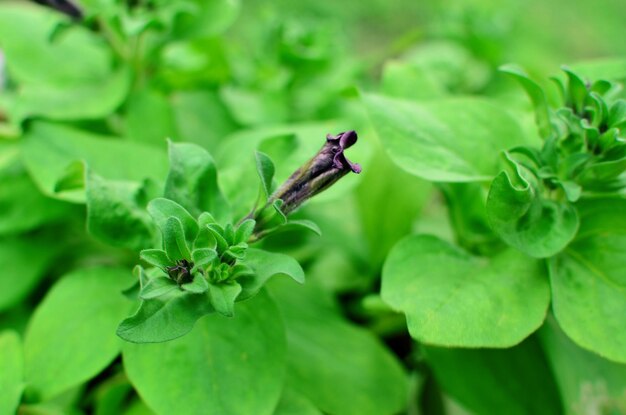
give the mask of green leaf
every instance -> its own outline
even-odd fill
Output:
[[[459,349],[424,346],[424,353],[429,365],[433,369],[435,377],[443,389],[472,413],[479,414],[508,414],[512,415],[541,414],[549,415],[562,413],[560,398],[555,381],[538,342],[535,338],[531,337],[515,347],[503,350],[493,349]]]
[[[576,74],[567,67],[562,67],[563,71],[566,73],[568,80],[568,100],[567,104],[573,107],[578,114],[582,114],[586,98],[588,94],[588,91],[584,81]]]
[[[189,244],[192,244],[198,233],[198,224],[196,221],[186,209],[175,201],[163,198],[152,199],[146,209],[164,235],[169,219],[174,218],[178,219],[181,223],[184,233],[184,238]]]
[[[234,238],[234,244],[245,243],[248,241],[254,230],[256,223],[253,219],[247,219],[240,224],[237,228]]]
[[[192,415],[205,413],[237,415],[271,415],[283,388],[286,352],[283,326],[278,311],[268,295],[259,295],[254,300],[240,304],[235,318],[225,318],[217,314],[201,319],[192,332],[183,338],[162,344],[146,345],[125,344],[123,352],[124,364],[127,375],[143,400],[157,413],[166,414]]]
[[[142,182],[146,177],[161,181],[166,175],[166,160],[163,152],[152,147],[120,140],[115,137],[97,135],[66,126],[39,121],[33,121],[23,139],[21,151],[24,163],[38,187],[48,196],[79,203],[84,203],[85,197],[82,191],[73,190],[56,193],[55,188],[60,179],[66,176],[68,165],[77,160],[83,160],[90,170],[107,179]]]
[[[279,307],[287,329],[288,357],[287,385],[304,396],[323,412],[338,415],[376,415],[401,413],[406,404],[407,384],[405,373],[400,363],[371,333],[344,320],[326,293],[320,288],[311,283],[295,288],[288,280],[274,279],[270,285],[270,291]]]
[[[239,14],[241,4],[239,0],[216,0],[208,2],[201,0],[188,0],[187,2],[190,6],[190,11],[176,16],[173,34],[176,37],[189,38],[198,37],[203,38],[218,35],[227,29],[236,19]]]
[[[167,256],[166,252],[160,249],[145,249],[140,252],[140,258],[148,263],[161,269],[164,269],[169,266],[173,265],[173,263]]]
[[[124,66],[100,80],[95,80],[72,84],[49,84],[45,85],[35,84],[27,84],[23,85],[16,96],[15,107],[12,112],[13,117],[18,121],[37,116],[42,116],[48,119],[55,120],[95,119],[110,115],[123,102],[131,86],[132,76],[132,71]]]
[[[282,393],[280,400],[273,414],[274,415],[322,415],[322,412],[309,400],[301,394],[286,386]]]
[[[163,237],[164,247],[168,257],[173,261],[186,260],[191,261],[191,253],[186,241],[183,226],[178,218],[174,217],[169,217],[167,220],[163,229]]]
[[[141,289],[139,296],[141,299],[146,300],[152,299],[166,294],[178,288],[178,284],[171,279],[167,277],[163,276],[150,279],[148,283],[144,286]]]
[[[470,347],[510,347],[520,342],[542,324],[550,301],[550,290],[540,262],[534,261],[514,250],[507,250],[488,260],[471,256],[462,250],[434,237],[425,235],[414,235],[401,240],[392,250],[383,267],[381,293],[383,300],[395,309],[405,313],[410,334],[417,340],[432,345]]]
[[[300,284],[304,283],[305,276],[304,272],[298,262],[290,256],[282,254],[270,252],[258,249],[250,248],[246,251],[245,264],[252,268],[255,274],[251,275],[244,275],[238,281],[242,287],[242,291],[238,298],[241,301],[254,296],[271,277],[277,275],[284,275],[290,277]]]
[[[538,126],[541,137],[546,139],[553,135],[554,133],[550,120],[550,111],[545,93],[539,84],[538,84],[529,77],[521,67],[511,64],[500,66],[499,70],[511,76],[518,81],[527,93],[533,104],[535,112],[536,122]]]
[[[151,220],[144,207],[142,199],[144,195],[142,186],[134,182],[125,182],[106,180],[92,172],[88,172],[86,189],[87,209],[87,230],[93,236],[110,245],[135,250],[151,245],[154,238],[154,232]]]
[[[552,307],[557,320],[565,333],[575,342],[582,347],[593,351],[610,360],[626,363],[626,333],[623,329],[623,317],[626,313],[626,254],[624,250],[626,243],[626,201],[614,199],[598,199],[577,204],[581,215],[581,226],[577,237],[562,254],[550,261],[549,268],[552,290]]]
[[[543,198],[522,173],[522,167],[510,159],[505,152],[505,161],[509,167],[508,171],[502,171],[493,181],[490,188],[486,206],[489,222],[494,231],[508,244],[533,257],[538,258],[550,257],[565,248],[575,236],[579,225],[578,214],[573,205],[566,201],[561,202]]]
[[[9,414],[17,413],[17,410],[24,387],[24,380],[23,355],[21,342],[17,333],[10,331],[0,332],[0,373],[3,373],[0,377],[0,413]]]
[[[36,309],[30,321],[24,338],[25,378],[28,385],[27,394],[45,400],[54,396],[93,377],[110,364],[120,350],[120,343],[114,334],[115,326],[128,310],[129,304],[120,291],[130,284],[130,272],[124,269],[104,268],[83,268],[61,278],[52,288]]]
[[[217,312],[225,316],[230,317],[234,316],[234,304],[242,290],[241,286],[238,282],[228,283],[225,282],[217,284],[209,283],[209,293],[211,300],[213,306]]]
[[[525,140],[523,132],[517,121],[501,108],[489,101],[472,98],[454,98],[419,103],[373,95],[365,95],[364,100],[375,129],[390,158],[400,167],[410,173],[422,178],[433,181],[459,182],[482,181],[491,179],[497,171],[498,164],[496,155],[499,151],[523,144]]]
[[[52,238],[46,236],[40,237],[3,237],[0,241],[0,285],[0,312],[15,306],[27,296],[37,285],[44,276],[53,259],[58,255],[60,250],[64,248],[64,244],[55,245]]]
[[[564,402],[565,414],[570,415],[580,415],[594,413],[620,414],[626,410],[626,365],[614,363],[604,359],[579,347],[574,343],[563,333],[554,319],[549,317],[544,326],[540,329],[539,334]]]
[[[204,248],[196,249],[192,252],[192,260],[194,264],[194,268],[203,269],[208,265],[212,263],[217,257],[217,253],[214,249]]]
[[[184,290],[188,292],[197,294],[201,294],[205,292],[209,289],[209,285],[207,282],[206,278],[199,273],[196,273],[193,278],[192,282],[184,284],[181,286]],[[216,307],[217,312],[218,311]]]
[[[125,135],[129,140],[154,145],[161,145],[167,137],[178,137],[172,106],[167,97],[153,90],[145,89],[131,95],[128,101],[126,112],[126,128]]]
[[[270,157],[266,154],[259,151],[255,151],[257,169],[266,198],[268,198],[273,192],[273,179],[275,171],[275,167],[273,162]]]
[[[210,213],[221,222],[230,220],[230,209],[218,186],[215,162],[208,152],[198,145],[187,143],[177,143],[169,142],[170,169],[165,186],[165,197],[177,202],[191,213],[195,217],[206,211]]]
[[[194,325],[199,318],[214,311],[207,296],[202,294],[193,294],[178,290],[171,291],[166,295],[142,302],[138,310],[134,315],[123,320],[118,326],[117,335],[127,341],[135,343],[151,343],[166,342],[182,336],[191,331]]]
[[[444,97],[446,93],[444,86],[439,83],[437,79],[426,69],[413,64],[400,61],[387,61],[383,69],[382,80],[382,89],[385,94],[391,96],[401,98],[418,100],[440,98]]]

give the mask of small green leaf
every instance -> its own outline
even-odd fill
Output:
[[[152,278],[146,285],[142,287],[139,296],[142,299],[147,300],[161,296],[166,294],[178,288],[178,285],[171,279],[167,277],[163,276],[163,277]]]
[[[185,291],[196,294],[201,294],[205,292],[209,289],[209,285],[207,282],[206,278],[199,273],[195,273],[192,282],[183,284],[181,286]],[[216,311],[220,312],[219,311],[216,307]]]
[[[225,318],[217,314],[211,315],[201,319],[187,336],[167,343],[146,345],[124,344],[123,357],[125,372],[142,399],[158,414],[167,414],[272,415],[284,385],[286,348],[284,330],[281,315],[269,295],[259,295],[255,299],[239,304],[235,318]]]
[[[196,249],[192,252],[192,260],[194,264],[194,268],[192,272],[196,269],[202,269],[214,261],[217,257],[217,253],[214,249],[204,248]]]
[[[223,228],[217,224],[208,224],[207,227],[216,242],[216,248],[219,255],[221,255],[228,249],[229,245],[227,241],[223,236],[224,232]]]
[[[119,352],[120,342],[114,335],[115,327],[128,310],[129,303],[120,291],[130,284],[130,274],[127,270],[108,268],[83,268],[65,276],[56,283],[36,309],[27,329],[24,340],[25,372],[25,379],[28,385],[27,393],[42,400],[46,400],[91,378],[111,363]]]
[[[193,294],[178,290],[150,300],[143,301],[135,314],[123,320],[118,326],[117,335],[127,341],[135,343],[153,343],[166,342],[182,336],[191,331],[196,321],[205,315],[214,311],[207,296],[203,294]]]
[[[580,77],[567,67],[563,67],[562,69],[566,74],[568,78],[568,105],[572,106],[578,114],[582,114],[588,92],[587,88],[584,81]]]
[[[209,283],[209,293],[211,300],[213,306],[217,312],[225,316],[230,317],[234,316],[234,304],[242,290],[241,285],[236,282],[228,283],[225,282],[217,284]]]
[[[234,239],[235,244],[247,242],[254,230],[256,222],[252,219],[247,219],[237,227],[236,233]]]
[[[256,163],[257,167],[257,171],[261,180],[262,187],[267,199],[273,192],[273,179],[275,171],[274,164],[271,159],[268,155],[259,151],[255,151]]]
[[[169,266],[174,265],[174,262],[169,259],[165,251],[158,249],[145,249],[140,252],[140,258],[150,264],[164,270]]]
[[[624,250],[626,243],[626,201],[614,199],[599,199],[582,202],[577,205],[581,213],[581,227],[576,238],[563,253],[549,262],[549,270],[552,288],[552,306],[557,320],[565,333],[575,342],[584,348],[589,349],[606,358],[626,364],[626,333],[623,329],[623,317],[626,313],[626,254]]]
[[[163,230],[163,240],[166,253],[169,258],[173,261],[178,261],[183,259],[191,261],[191,253],[186,241],[182,223],[177,217],[169,217],[166,221]]]
[[[161,230],[164,233],[169,218],[173,217],[178,219],[183,226],[185,238],[191,245],[198,233],[198,224],[186,209],[177,203],[175,201],[163,198],[158,198],[153,200],[149,203],[147,208],[149,213],[157,225]]]
[[[305,277],[304,272],[298,262],[291,257],[283,254],[275,253],[257,249],[249,248],[246,253],[245,264],[254,270],[254,275],[243,275],[238,281],[242,287],[242,291],[238,298],[241,301],[254,296],[269,279],[275,275],[285,275],[290,277],[297,282],[303,284]]]
[[[74,161],[67,166],[64,173],[57,181],[54,187],[54,192],[75,191],[75,190],[84,189],[86,185],[85,180],[86,175],[84,162],[80,161]]]
[[[0,332],[0,372],[2,375],[0,377],[0,413],[7,414],[12,414],[16,413],[24,387],[24,367],[22,347],[20,339],[17,333],[10,331]]]
[[[542,138],[546,139],[554,134],[550,119],[550,113],[545,93],[541,87],[527,75],[523,69],[516,65],[509,64],[499,67],[500,71],[512,76],[518,81],[525,90],[532,102],[535,110],[536,121]]]
[[[560,202],[542,198],[522,173],[522,167],[516,163],[504,152],[508,171],[502,171],[493,181],[490,188],[486,206],[489,222],[494,231],[508,244],[535,258],[542,258],[551,256],[559,252],[567,246],[574,237],[578,229],[579,222],[577,212],[573,205],[566,201]]]
[[[414,235],[401,240],[392,250],[383,267],[381,293],[383,300],[395,309],[405,313],[410,334],[416,339],[428,344],[455,347],[509,347],[518,343],[539,327],[543,322],[550,300],[550,291],[546,276],[540,262],[531,259],[514,250],[507,250],[490,259],[474,257],[442,240],[428,235]]]
[[[113,246],[138,250],[146,246],[151,246],[154,238],[152,224],[149,217],[140,202],[142,191],[141,186],[134,182],[121,182],[106,180],[90,171],[87,176],[87,186],[86,190],[87,204],[87,230],[95,237]]]
[[[165,186],[165,197],[177,202],[190,212],[195,218],[203,212],[209,212],[221,221],[229,220],[230,209],[218,186],[217,177],[217,172],[214,161],[207,151],[197,145],[189,143],[177,143],[169,142],[170,169]]]

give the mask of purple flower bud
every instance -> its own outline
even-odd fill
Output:
[[[282,202],[281,211],[286,215],[298,208],[303,202],[326,189],[349,172],[360,173],[361,169],[360,165],[350,162],[344,154],[344,150],[355,144],[357,140],[357,133],[353,131],[346,131],[335,136],[328,134],[325,143],[315,156],[292,174],[289,178],[270,198],[269,203],[281,198]]]

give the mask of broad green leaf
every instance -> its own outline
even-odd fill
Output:
[[[562,254],[550,261],[549,267],[552,290],[552,306],[557,320],[565,333],[580,346],[593,351],[610,360],[626,363],[626,333],[623,329],[623,317],[626,313],[626,254],[624,248],[626,244],[626,201],[615,199],[598,199],[577,204],[581,217],[581,226],[577,237]]]
[[[268,198],[273,192],[273,179],[275,171],[275,167],[273,162],[270,157],[266,154],[262,152],[256,151],[255,154],[256,159],[257,171],[261,180],[262,188],[265,193],[265,197]]]
[[[191,253],[186,241],[183,226],[178,218],[174,217],[169,217],[166,222],[163,230],[162,228],[164,248],[168,257],[173,261],[186,260],[191,262]]]
[[[424,353],[429,365],[433,370],[435,377],[444,390],[474,414],[508,414],[513,415],[536,414],[552,415],[562,413],[561,403],[556,384],[538,341],[532,337],[514,347],[507,349],[465,349],[443,348],[424,346]]]
[[[50,237],[31,237],[22,236],[18,237],[3,237],[0,241],[0,285],[0,312],[16,305],[26,297],[37,285],[44,276],[48,267],[54,258],[64,246],[64,244],[56,245]]]
[[[227,283],[215,284],[209,283],[208,287],[212,305],[218,313],[228,317],[231,317],[235,315],[235,302],[242,290],[241,284],[234,282],[232,283]]]
[[[139,295],[141,299],[146,300],[152,299],[166,294],[176,289],[178,289],[178,285],[171,279],[164,276],[160,277],[152,278],[146,285],[142,287]]]
[[[175,201],[163,198],[156,198],[149,202],[147,208],[148,212],[163,234],[164,234],[167,227],[167,224],[170,218],[175,218],[179,220],[183,228],[185,240],[192,244],[198,233],[198,224],[196,221],[186,209]]]
[[[314,404],[304,396],[289,387],[285,387],[283,391],[279,402],[273,414],[274,415],[322,415],[322,412],[316,408]]]
[[[564,402],[564,407],[566,415],[585,415],[595,413],[619,414],[626,412],[626,365],[612,362],[604,359],[579,347],[568,338],[559,327],[554,318],[549,317],[544,326],[540,329],[539,334]]]
[[[42,400],[50,398],[93,377],[108,365],[120,351],[120,343],[114,332],[119,321],[127,312],[129,303],[120,292],[130,284],[130,272],[124,269],[108,268],[83,268],[61,278],[52,288],[36,309],[30,321],[24,338],[25,378],[28,386],[27,393]]]
[[[226,318],[216,313],[201,319],[187,336],[170,342],[150,345],[124,344],[123,356],[125,370],[131,382],[142,398],[156,413],[188,415],[202,414],[213,415],[270,415],[279,399],[283,387],[286,351],[283,326],[277,308],[267,295],[258,295],[255,299],[239,304],[235,318]]]
[[[152,245],[155,235],[152,222],[143,205],[143,187],[134,182],[126,182],[106,180],[89,171],[87,175],[86,191],[87,207],[87,230],[94,237],[110,245],[136,250]]]
[[[418,103],[375,95],[365,95],[364,100],[374,127],[382,143],[390,157],[398,166],[410,173],[422,178],[433,181],[458,182],[483,181],[491,179],[497,172],[499,151],[523,144],[525,139],[522,129],[516,120],[505,111],[490,101],[474,98],[452,98]]]
[[[506,243],[535,258],[549,257],[559,252],[567,246],[576,234],[579,224],[578,215],[574,206],[566,201],[556,201],[545,198],[539,194],[539,190],[528,182],[521,172],[522,167],[505,155],[505,161],[509,167],[508,171],[503,171],[495,177],[490,188],[486,206],[489,222],[493,229]]]
[[[16,413],[24,387],[24,380],[23,355],[21,342],[19,336],[14,332],[10,331],[0,332],[0,413],[7,414],[12,414]]]
[[[287,329],[288,359],[287,384],[310,401],[323,412],[338,415],[379,415],[400,413],[406,404],[407,380],[402,367],[393,355],[369,332],[353,325],[343,319],[324,291],[311,283],[298,288],[285,279],[274,279],[270,285],[270,292],[276,299]]]
[[[46,195],[74,202],[84,203],[85,197],[82,191],[56,192],[55,188],[59,178],[65,177],[68,164],[82,159],[88,166],[90,170],[107,179],[114,180],[128,180],[140,182],[147,178],[162,181],[167,172],[167,162],[163,152],[152,147],[120,140],[115,137],[97,135],[70,127],[37,120],[31,124],[22,141],[22,156],[25,164],[35,182]]]
[[[395,309],[406,314],[409,331],[412,337],[427,344],[463,347],[509,347],[518,343],[538,328],[544,320],[550,299],[549,285],[540,262],[531,259],[514,250],[507,250],[490,259],[474,257],[460,249],[434,237],[425,235],[414,235],[401,240],[392,250],[383,267],[381,293],[383,300]]]
[[[244,263],[253,269],[255,275],[247,275],[238,280],[242,287],[242,291],[238,298],[241,301],[254,296],[271,277],[277,275],[285,275],[291,278],[300,284],[304,283],[305,275],[299,263],[290,256],[278,253],[274,253],[258,249],[250,248],[246,252]]]
[[[204,294],[193,294],[178,290],[174,290],[165,295],[149,300],[143,301],[135,314],[123,320],[117,328],[117,335],[128,342],[139,343],[151,343],[166,342],[182,336],[191,331],[194,325],[199,318],[214,311],[211,306],[209,298]]]
[[[2,215],[0,215],[0,234],[16,233],[30,230],[42,225],[59,220],[63,215],[71,212],[67,204],[45,197],[35,185],[19,162],[15,160],[0,170],[0,205],[2,209]],[[19,152],[15,152],[15,159],[19,156]],[[0,153],[6,149],[0,148]],[[23,208],[28,205],[28,209]]]
[[[500,67],[499,70],[511,76],[517,80],[525,90],[532,102],[534,107],[536,120],[539,130],[540,135],[545,139],[549,138],[553,133],[552,126],[550,120],[550,114],[546,96],[542,88],[526,74],[524,70],[516,65],[508,64]]]
[[[30,117],[42,116],[48,119],[59,120],[93,119],[108,116],[123,102],[131,85],[132,73],[128,68],[122,67],[103,79],[68,85],[64,84],[36,85],[25,84],[19,91],[15,100],[15,107],[12,111],[12,115],[18,120],[23,120]]]
[[[169,147],[170,170],[167,178],[164,196],[177,202],[190,212],[196,218],[203,212],[208,212],[220,222],[228,220],[230,214],[229,207],[218,186],[217,179],[217,171],[213,159],[208,152],[198,145],[187,143],[176,143],[170,142]]]
[[[400,98],[419,100],[441,98],[448,94],[445,89],[432,74],[431,72],[417,65],[400,61],[389,61],[384,65],[382,76],[382,90],[387,95]]]

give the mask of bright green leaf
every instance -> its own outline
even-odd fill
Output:
[[[185,291],[196,294],[201,294],[205,292],[209,289],[209,285],[207,282],[206,278],[199,273],[196,273],[193,278],[192,282],[186,283],[181,286]],[[216,307],[217,312],[218,311]]]
[[[428,344],[447,346],[474,347],[509,347],[518,343],[538,328],[543,322],[550,299],[548,282],[540,263],[512,250],[504,251],[490,260],[474,257],[442,240],[426,235],[414,235],[401,240],[392,250],[383,267],[381,292],[383,300],[395,309],[406,313],[409,331],[414,338]]]
[[[187,242],[192,243],[198,234],[198,225],[196,221],[186,209],[175,201],[163,198],[155,198],[148,204],[147,209],[150,215],[158,226],[162,233],[164,233],[169,219],[174,218],[178,219],[181,223],[184,233],[184,237]]]
[[[163,276],[150,279],[148,283],[144,286],[141,289],[139,296],[141,299],[146,300],[152,299],[166,294],[178,288],[178,284],[168,277]]]
[[[273,179],[275,171],[275,167],[273,162],[270,157],[266,154],[262,152],[256,151],[255,154],[256,159],[257,171],[261,180],[262,187],[265,193],[267,199],[273,192]]]
[[[245,264],[252,268],[255,274],[244,276],[238,280],[243,289],[238,299],[241,301],[254,296],[271,277],[277,275],[285,275],[302,284],[305,278],[304,272],[298,262],[290,256],[278,253],[274,253],[252,248],[250,248],[246,251]]]
[[[20,339],[16,333],[11,331],[0,332],[0,413],[7,414],[17,413],[17,410],[24,387],[24,368],[22,347]]]

